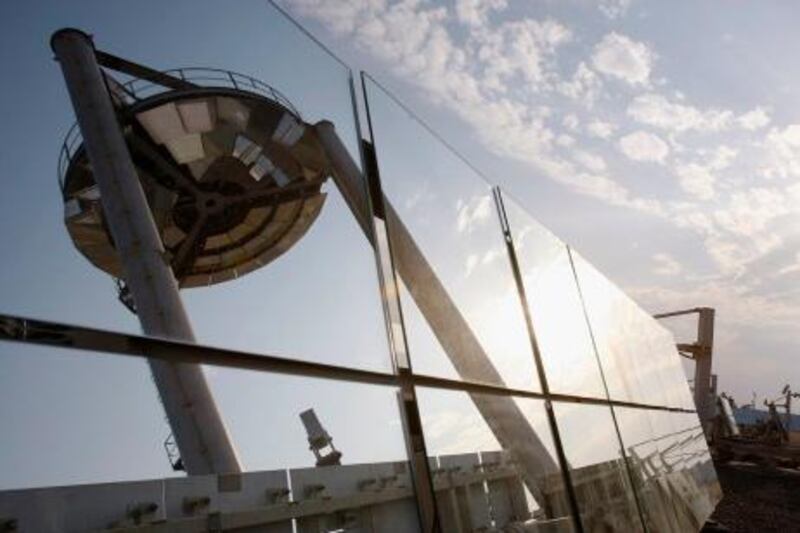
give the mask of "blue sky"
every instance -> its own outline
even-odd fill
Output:
[[[797,202],[800,149],[800,115],[790,89],[800,73],[788,54],[797,17],[785,4],[732,2],[727,10],[682,3],[478,0],[447,2],[359,0],[294,0],[281,3],[355,69],[368,69],[545,224],[652,311],[702,305],[718,307],[717,363],[723,388],[746,400],[752,390],[770,394],[795,376],[793,324],[797,322]],[[98,47],[155,67],[210,66],[240,71],[277,86],[309,121],[330,118],[354,154],[355,135],[345,69],[283,20],[265,2],[243,2],[227,10],[212,2],[137,3],[135,9],[100,1],[69,5],[51,2],[0,7],[1,116],[0,167],[7,188],[0,198],[0,242],[6,251],[0,284],[0,311],[137,333],[136,319],[116,302],[113,283],[75,252],[64,229],[55,172],[58,149],[73,118],[59,70],[47,45],[51,31],[74,25],[96,35]],[[168,475],[160,441],[168,432],[144,362],[81,356],[56,357],[39,348],[4,344],[0,349],[0,488]],[[319,221],[295,248],[266,269],[225,285],[184,293],[200,342],[383,370],[390,368],[372,253],[333,187],[327,186],[328,198]],[[213,370],[208,377],[248,469],[312,464],[297,413],[313,406],[348,462],[399,459],[404,453],[393,391]],[[461,452],[494,441],[462,395],[426,393],[430,449],[435,453]],[[480,228],[438,263],[452,282],[489,291],[500,279],[486,269],[497,237]],[[509,337],[501,319],[520,320],[496,290],[494,306],[473,307],[482,342],[505,349],[526,339]],[[486,218],[471,192],[485,186],[472,175],[462,195],[451,196],[440,228],[430,242]],[[441,352],[415,364],[427,372],[454,375]],[[432,349],[436,341],[417,327],[411,342]],[[405,199],[425,202],[424,191],[407,190]],[[525,412],[541,423],[538,403]],[[482,300],[477,293],[463,292],[466,303]],[[520,372],[521,386],[538,386]],[[438,151],[441,168],[454,164]]]
[[[799,48],[795,29],[800,11],[794,4],[779,2],[660,2],[641,0],[566,1],[456,0],[451,2],[358,0],[348,1],[286,0],[286,6],[345,59],[370,71],[409,103],[490,178],[510,191],[541,221],[574,246],[651,312],[698,306],[717,307],[716,367],[721,387],[746,402],[753,391],[768,396],[800,378],[796,325],[799,315],[797,282],[800,275],[798,200],[800,192],[800,110],[793,90],[800,73],[791,51]],[[687,341],[693,325],[684,319],[668,322]]]

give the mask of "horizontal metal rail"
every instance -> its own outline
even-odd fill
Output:
[[[654,318],[659,319],[667,318],[686,315],[688,314],[699,313],[701,312],[703,308],[693,308],[689,309],[667,312],[661,313],[657,313],[653,315]]]
[[[694,413],[695,411],[683,408],[565,394],[551,393],[547,395],[524,389],[509,388],[499,384],[457,380],[421,374],[398,374],[328,364],[263,354],[259,354],[170,340],[116,332],[4,314],[0,314],[0,341],[16,342],[92,352],[108,355],[117,355],[159,359],[172,362],[192,363],[294,376],[344,381],[365,384],[400,387],[404,379],[418,387],[488,395],[584,404],[600,405],[664,411]]]

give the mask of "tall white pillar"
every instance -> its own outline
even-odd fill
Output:
[[[104,215],[122,263],[126,282],[133,296],[143,331],[150,336],[193,342],[195,338],[180,297],[177,283],[171,268],[166,259],[166,254],[122,133],[100,69],[97,62],[91,37],[77,29],[62,29],[52,35],[51,46],[60,64],[83,137],[95,179],[100,191]],[[241,472],[240,464],[200,366],[192,364],[176,364],[150,359],[149,364],[187,473],[191,475]]]

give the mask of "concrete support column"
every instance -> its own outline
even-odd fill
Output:
[[[133,296],[144,334],[194,343],[195,338],[179,294],[177,282],[166,259],[163,246],[121,130],[102,74],[96,60],[93,42],[87,34],[75,29],[61,29],[52,36],[51,45],[60,64],[73,105],[100,193],[104,215],[123,265],[125,280]],[[149,364],[188,475],[241,472],[239,462],[200,366],[151,360]]]

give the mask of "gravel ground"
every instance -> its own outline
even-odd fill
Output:
[[[711,518],[732,532],[800,532],[800,471],[771,468],[767,468],[746,463],[730,463],[715,465],[724,495]]]

